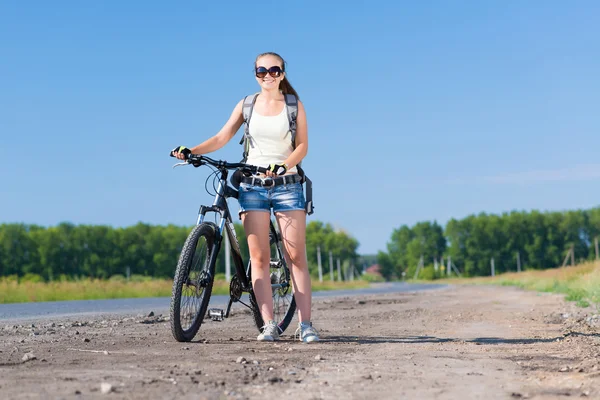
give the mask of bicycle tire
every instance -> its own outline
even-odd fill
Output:
[[[210,299],[214,280],[216,257],[212,257],[212,248],[216,238],[217,226],[206,222],[194,227],[188,236],[181,252],[175,274],[172,290],[170,309],[171,330],[174,338],[180,342],[187,342],[192,341],[199,329],[205,316]],[[182,297],[185,297],[186,289],[190,289],[194,298],[199,300],[199,307],[190,313],[191,321],[188,328],[182,325]],[[197,246],[202,239],[202,243],[206,243],[206,255],[201,254],[197,260],[202,262],[201,268],[191,283],[189,279],[192,268],[196,263],[193,263],[197,250]],[[203,288],[202,292],[198,293],[199,286]],[[186,311],[185,304],[183,308]]]
[[[270,267],[271,283],[280,283],[282,279],[286,281],[290,284],[285,290],[279,289],[273,291],[273,317],[279,329],[280,334],[284,332],[289,326],[294,316],[296,309],[295,297],[292,288],[291,275],[284,257],[281,257],[282,253],[280,249],[281,242],[278,239],[278,237],[272,225],[270,235],[270,242],[275,245],[276,250],[282,264],[281,267]],[[249,295],[251,308],[254,321],[261,334],[265,324],[263,319],[255,296],[252,290]],[[278,299],[282,298],[282,293],[286,298],[288,290],[291,295],[287,304],[283,300],[280,307]],[[252,283],[250,261],[248,269],[248,279]],[[276,282],[272,281],[275,275]]]

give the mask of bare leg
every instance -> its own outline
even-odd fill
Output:
[[[262,316],[265,323],[269,321],[273,320],[273,303],[270,276],[270,252],[269,235],[270,213],[259,211],[250,211],[242,214],[242,221],[247,237],[251,262],[251,269],[253,289]]]
[[[309,322],[311,318],[311,281],[306,254],[306,212],[299,210],[276,213],[277,220],[282,237],[286,260],[290,268],[294,289],[294,295],[297,305],[300,322]]]

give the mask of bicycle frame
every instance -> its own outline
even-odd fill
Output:
[[[217,257],[221,247],[223,236],[224,229],[229,239],[231,252],[237,276],[241,283],[243,291],[248,292],[253,289],[250,281],[248,281],[239,245],[226,199],[232,197],[237,198],[237,192],[227,184],[228,172],[226,169],[222,169],[220,179],[212,206],[200,206],[197,223],[199,226],[204,220],[207,212],[214,212],[220,215],[217,236],[211,252],[211,257]]]

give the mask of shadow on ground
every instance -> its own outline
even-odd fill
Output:
[[[473,343],[483,345],[512,344],[529,344],[555,342],[558,339],[564,339],[563,336],[551,338],[513,338],[483,337],[470,339],[442,338],[431,336],[342,336],[327,336],[321,339],[322,342],[347,343],[374,344],[383,343],[406,343],[410,344],[427,343],[444,343],[448,342],[467,343]]]

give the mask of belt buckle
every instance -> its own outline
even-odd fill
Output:
[[[275,182],[274,181],[271,177],[269,177],[261,179],[261,186],[268,188],[273,187]]]

